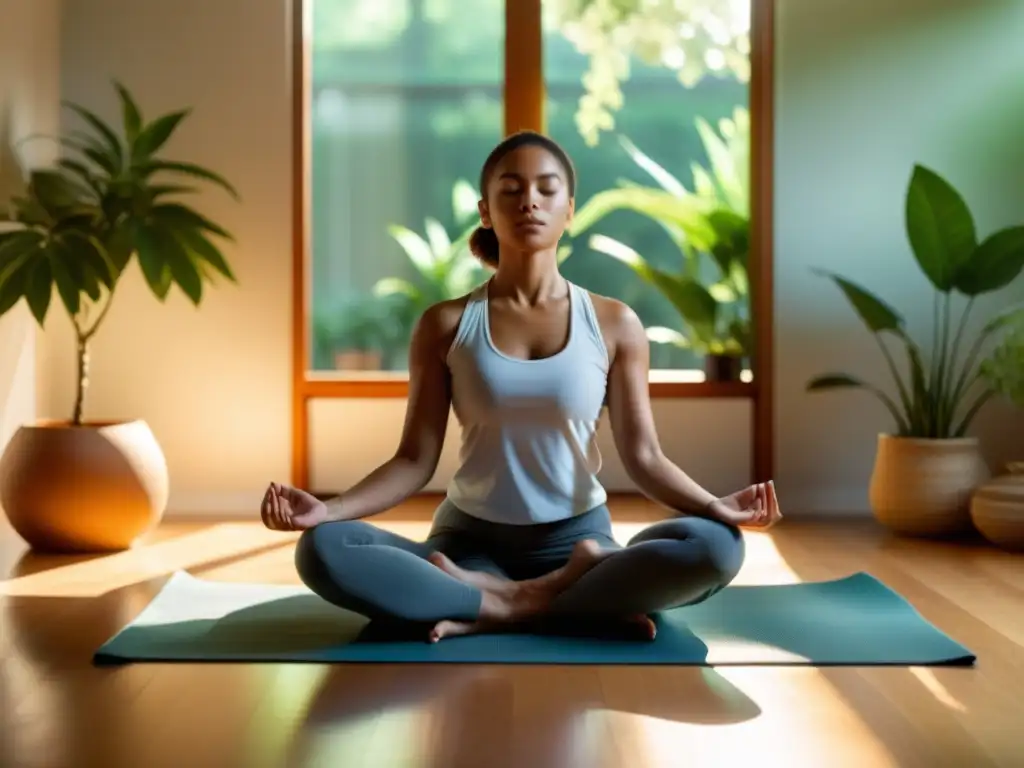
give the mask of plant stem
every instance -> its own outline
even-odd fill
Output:
[[[897,370],[894,359],[878,333],[875,333],[874,336],[886,360],[895,381],[910,429],[914,427],[912,423],[913,417],[913,412],[906,388]]]
[[[943,303],[941,325],[941,340],[939,352],[939,365],[933,400],[934,416],[934,437],[942,438],[948,436],[949,418],[944,386],[949,359],[949,335],[951,293],[947,292]]]
[[[77,349],[76,382],[76,395],[72,420],[73,426],[81,426],[83,419],[84,402],[85,394],[88,384],[89,361],[88,339],[83,333],[80,325],[75,321]]]
[[[936,290],[933,303],[933,346],[930,364],[930,390],[935,391],[938,374],[939,346],[940,342],[940,292]]]
[[[968,410],[957,428],[951,435],[959,438],[964,434],[976,415],[984,405],[995,393],[993,389],[988,389],[979,396]]]
[[[95,335],[108,312],[112,303],[113,295],[112,291],[107,294],[107,300],[104,305],[103,308],[89,330],[84,332],[83,336],[86,342],[89,340]]]
[[[971,383],[977,378],[977,373],[969,382],[968,379],[975,367],[975,363],[978,355],[981,351],[985,342],[995,329],[981,332],[967,355],[964,366],[955,388],[954,393],[954,400],[958,401],[965,394]]]
[[[969,299],[961,317],[953,343],[950,357],[947,378],[944,384],[944,391],[948,393],[948,417],[951,425],[958,406],[961,394],[959,388],[954,383],[956,364],[959,354],[963,334],[975,300],[973,296]]]
[[[78,318],[71,318],[75,328],[77,349],[76,364],[76,394],[73,411],[72,422],[73,426],[81,426],[83,421],[85,395],[89,382],[89,366],[90,362],[89,349],[89,343],[98,330],[112,303],[113,291],[107,293],[107,299],[101,311],[89,328],[85,329]]]

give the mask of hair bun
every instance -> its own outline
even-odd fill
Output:
[[[492,229],[480,226],[472,234],[469,241],[470,251],[485,265],[496,268],[499,260],[499,245],[497,237]]]

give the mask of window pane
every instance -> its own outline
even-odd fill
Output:
[[[634,308],[647,328],[651,339],[653,378],[672,378],[668,370],[689,369],[699,381],[707,356],[723,354],[746,356],[750,336],[746,273],[749,196],[749,130],[748,109],[750,0],[676,0],[633,4],[589,3],[545,0],[544,46],[548,131],[573,157],[579,177],[576,229],[571,233],[572,255],[562,266],[568,278],[596,292],[623,300]],[[638,253],[644,262],[667,272],[674,287],[655,287],[621,259],[624,250]],[[728,357],[715,369],[736,368]]]
[[[310,359],[314,371],[406,371],[408,342],[413,324],[427,305],[467,291],[487,275],[457,242],[459,235],[476,222],[476,181],[481,160],[501,138],[503,126],[502,94],[504,19],[503,0],[315,0],[313,8],[311,180]],[[451,241],[460,252],[449,262]]]

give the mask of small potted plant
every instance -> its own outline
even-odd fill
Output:
[[[230,281],[236,280],[218,244],[232,235],[182,200],[196,188],[174,182],[213,182],[237,198],[235,189],[219,175],[197,164],[164,158],[160,152],[190,111],[180,110],[147,121],[127,89],[115,82],[121,108],[121,133],[88,109],[76,104],[67,105],[84,120],[85,129],[59,138],[68,153],[53,167],[30,170],[24,192],[11,199],[9,225],[0,235],[0,316],[24,300],[40,328],[58,299],[71,320],[75,331],[77,370],[75,400],[70,418],[23,425],[13,436],[0,460],[0,501],[14,529],[35,549],[54,551],[101,551],[127,548],[162,518],[170,489],[166,461],[154,434],[144,420],[89,421],[85,416],[91,342],[101,328],[114,299],[123,271],[134,256],[149,287],[161,302],[174,286],[198,307],[206,285],[218,276]]]
[[[1008,286],[1024,268],[1024,226],[1008,227],[979,239],[971,212],[959,193],[937,173],[918,164],[913,170],[905,198],[905,225],[912,253],[934,290],[934,329],[930,354],[911,336],[898,312],[866,289],[838,275],[824,272],[840,289],[877,342],[891,372],[896,390],[895,398],[876,385],[845,373],[830,373],[812,378],[806,390],[818,392],[840,388],[860,388],[878,397],[892,416],[894,430],[879,435],[875,462],[870,482],[869,497],[876,519],[896,532],[920,535],[950,535],[970,529],[970,499],[975,489],[990,476],[981,456],[977,439],[967,433],[978,412],[999,390],[985,374],[1004,355],[1019,356],[1021,339],[1007,333],[1024,315],[1024,308],[1009,310],[989,320],[965,351],[967,321],[978,298]],[[904,348],[908,373],[902,376],[886,341],[894,341]],[[955,294],[966,303],[954,328],[952,302]],[[984,352],[1002,338],[1002,352]]]

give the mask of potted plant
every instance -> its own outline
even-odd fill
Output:
[[[961,356],[970,312],[979,297],[1010,285],[1024,266],[1024,226],[1008,227],[979,240],[972,214],[959,193],[935,171],[916,164],[911,175],[905,202],[905,229],[917,264],[935,289],[932,354],[926,355],[896,310],[864,288],[838,275],[816,270],[835,282],[879,345],[894,380],[896,399],[875,385],[842,372],[816,376],[806,385],[809,392],[855,387],[870,392],[882,402],[893,418],[894,431],[880,434],[868,497],[877,520],[897,532],[921,535],[949,535],[970,527],[969,505],[972,491],[990,475],[981,457],[977,438],[966,434],[979,410],[999,391],[985,373],[1001,355],[1020,355],[1020,338],[1005,334],[1017,320],[1024,319],[1024,307],[1002,312],[983,326],[965,355]],[[902,377],[885,341],[897,341],[905,351],[908,373]],[[967,300],[954,330],[952,302],[955,294]],[[991,353],[990,343],[1003,339],[1002,352]]]
[[[991,542],[1007,550],[1024,551],[1024,452],[1016,460],[1008,463],[1005,472],[976,490],[971,499],[971,518],[978,531]],[[981,374],[992,389],[1012,402],[1016,407],[1024,409],[1024,320],[1007,335],[981,367]],[[1019,443],[1024,449],[1024,437]]]
[[[165,158],[159,153],[191,110],[180,110],[146,121],[127,88],[115,82],[121,108],[121,134],[84,106],[66,105],[83,119],[86,128],[59,138],[67,153],[54,167],[30,170],[24,192],[11,200],[9,226],[0,236],[0,316],[24,299],[39,326],[43,327],[56,295],[69,316],[75,331],[77,370],[75,400],[70,418],[24,425],[14,434],[0,462],[0,501],[14,529],[34,548],[55,551],[90,551],[124,549],[161,519],[167,502],[169,483],[166,462],[155,436],[144,420],[90,421],[85,418],[90,344],[105,320],[125,269],[134,255],[150,290],[162,302],[175,285],[198,307],[206,284],[219,277],[236,280],[217,242],[232,239],[227,231],[182,201],[182,196],[196,190],[161,177],[213,182],[237,198],[236,190],[218,174],[195,164]]]
[[[569,232],[576,237],[616,210],[629,210],[650,218],[665,230],[682,255],[679,272],[658,269],[628,245],[600,233],[589,237],[590,248],[625,263],[643,280],[660,292],[678,311],[684,330],[660,326],[647,327],[648,340],[690,349],[704,356],[707,381],[738,381],[752,345],[748,271],[750,244],[749,196],[749,114],[739,107],[731,119],[721,120],[719,136],[704,119],[697,120],[696,127],[710,161],[710,168],[692,164],[693,190],[624,137],[619,140],[633,161],[656,181],[658,187],[646,187],[631,183],[596,193],[577,212]]]
[[[402,338],[404,327],[400,315],[402,308],[386,298],[379,298],[372,295],[352,296],[339,304],[330,316],[330,341],[333,352],[333,366],[338,371],[383,371],[392,364],[395,350],[408,338]]]

